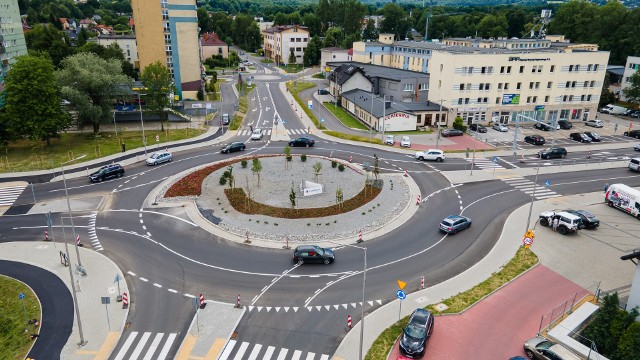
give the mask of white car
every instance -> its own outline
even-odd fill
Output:
[[[427,160],[432,161],[441,162],[445,159],[445,155],[443,151],[442,150],[434,149],[428,149],[430,150],[420,152],[416,152],[415,157],[418,160],[422,161]]]
[[[386,135],[385,139],[384,144],[388,145],[392,145],[393,146],[395,144],[395,140],[393,135]]]
[[[256,129],[252,132],[251,136],[251,140],[261,140],[263,136],[263,133],[261,129]]]
[[[508,130],[507,126],[504,125],[499,123],[494,123],[492,127],[493,129],[502,132],[507,132]]]
[[[151,155],[146,161],[146,164],[149,165],[153,166],[166,162],[171,162],[172,160],[172,154],[167,151],[159,151],[161,152],[156,152]]]
[[[411,142],[409,137],[408,136],[404,136],[401,138],[400,145],[402,147],[407,147],[407,148],[411,147]]]
[[[638,144],[634,146],[634,150],[636,151],[640,151],[640,144]]]

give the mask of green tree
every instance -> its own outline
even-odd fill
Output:
[[[640,353],[640,322],[635,322],[629,326],[622,335],[618,344],[618,353],[619,359],[630,359],[637,360]]]
[[[319,64],[320,59],[321,55],[321,42],[319,36],[315,36],[311,38],[303,55],[304,66],[311,66]]]
[[[258,189],[260,186],[260,174],[263,168],[261,161],[260,162],[259,158],[253,158],[252,161],[252,166],[251,170],[257,177],[258,182],[257,183]]]
[[[111,100],[122,93],[122,88],[130,89],[132,85],[131,78],[122,74],[121,63],[116,59],[105,60],[92,53],[81,53],[65,58],[62,63],[62,68],[58,73],[59,80],[62,87],[62,96],[71,102],[71,107],[76,113],[80,123],[86,122],[92,124],[94,133],[98,134],[101,123],[110,121],[112,109]]]
[[[362,36],[364,41],[365,40],[377,40],[378,38],[378,32],[376,28],[375,27],[375,22],[373,19],[369,19],[365,28]]]
[[[86,44],[88,36],[88,34],[87,32],[83,27],[78,34],[76,42],[76,47],[81,47]]]
[[[243,14],[239,14],[233,19],[231,27],[231,33],[233,38],[233,42],[241,48],[247,51],[253,51],[261,45],[261,36],[259,27],[252,16]]]
[[[344,37],[343,33],[341,29],[337,27],[330,27],[325,33],[325,38],[323,43],[323,47],[338,47],[342,44]]]
[[[306,13],[302,18],[302,24],[308,28],[311,37],[315,36],[319,36],[321,33],[322,27],[322,23],[319,17],[314,13]]]
[[[145,88],[145,92],[147,93],[146,102],[147,109],[151,112],[159,115],[161,122],[161,130],[164,131],[164,124],[167,119],[166,112],[165,110],[170,106],[169,94],[171,91],[172,78],[168,68],[163,65],[160,61],[147,65],[142,72],[140,78]]]
[[[62,60],[66,57],[73,54],[74,50],[70,45],[67,34],[58,30],[54,26],[43,24],[36,24],[31,30],[25,33],[25,37],[27,48],[31,51],[42,51],[47,53],[51,59],[55,67],[59,67]]]
[[[6,97],[5,114],[14,133],[32,140],[45,140],[50,146],[50,139],[59,137],[59,132],[70,124],[70,116],[61,109],[60,90],[56,81],[53,64],[46,58],[34,56],[22,56],[17,58],[17,62],[12,67],[7,76],[5,83]]]
[[[38,23],[38,15],[36,11],[31,7],[29,7],[26,13],[27,15],[27,23],[32,26]]]
[[[507,36],[508,24],[507,17],[503,14],[498,15],[494,15],[488,14],[481,20],[476,29],[479,35],[483,38],[494,38]]]
[[[380,27],[381,32],[394,34],[396,39],[403,39],[411,28],[411,23],[409,22],[405,12],[401,7],[393,3],[386,3],[381,12],[384,18],[381,22]]]
[[[290,51],[288,59],[288,64],[296,64],[296,57],[294,52],[294,48],[290,48]]]
[[[455,118],[452,126],[453,126],[454,129],[462,130],[460,131],[466,132],[467,128],[467,126],[465,126],[462,117],[459,116]]]
[[[601,93],[599,101],[599,107],[601,107],[615,102],[615,95],[609,90],[610,82],[610,77],[608,73],[606,73],[605,76]]]
[[[605,295],[599,310],[595,314],[592,320],[582,334],[585,338],[594,342],[600,354],[610,357],[618,350],[618,342],[624,331],[628,325],[624,327],[624,323],[627,322],[628,314],[619,308],[619,298],[617,293]],[[634,320],[638,313],[634,308],[635,313]]]
[[[623,93],[627,101],[633,104],[638,105],[640,104],[640,71],[636,71],[629,79],[630,84],[627,88],[623,89]]]
[[[211,32],[213,29],[213,23],[208,11],[203,7],[199,7],[197,10],[198,26],[200,29],[200,34]]]

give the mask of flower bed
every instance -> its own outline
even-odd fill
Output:
[[[335,205],[322,208],[311,208],[297,209],[276,207],[256,202],[250,199],[248,199],[243,189],[239,188],[229,189],[224,189],[225,193],[233,208],[237,211],[246,214],[258,214],[272,217],[293,219],[312,218],[322,217],[346,213],[356,209],[366,204],[377,197],[382,189],[368,185],[367,184],[364,189],[354,197],[343,202],[341,206]]]

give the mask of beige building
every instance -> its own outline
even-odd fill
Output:
[[[303,64],[303,55],[309,41],[309,32],[306,27],[298,25],[279,25],[262,31],[264,55],[267,58],[273,60],[277,65],[289,63],[290,49],[293,49],[296,59],[296,64]]]
[[[327,48],[322,48],[321,51],[320,67],[321,67],[323,75],[327,77],[331,70],[327,65],[327,63],[334,62],[348,62],[352,60],[352,49],[344,49],[336,47],[331,47]]]
[[[189,99],[196,99],[198,90],[202,87],[202,77],[198,30],[198,25],[195,0],[132,0],[132,6],[135,23],[135,34],[137,41],[140,67],[142,71],[147,65],[158,61],[167,66],[172,75],[177,93],[175,95],[178,100]]]
[[[624,89],[628,88],[631,84],[630,77],[640,69],[640,57],[629,56],[627,59],[621,83],[620,100],[626,101],[624,94]]]
[[[228,58],[229,54],[229,47],[226,43],[219,39],[218,35],[214,33],[206,33],[201,36],[200,42],[201,50],[201,57],[203,61],[213,56],[220,55],[224,58]]]
[[[560,36],[548,37],[544,39],[499,39],[495,40],[461,39],[445,39],[443,43],[404,41],[394,41],[392,34],[381,34],[377,42],[354,42],[353,61],[369,63],[403,69],[429,73],[429,100],[439,103],[442,99],[443,106],[448,107],[453,115],[462,117],[466,123],[488,123],[492,121],[507,123],[514,120],[518,114],[544,121],[571,120],[586,120],[595,116],[610,52],[598,51],[596,44],[571,44]]]
[[[115,42],[121,48],[126,59],[131,63],[137,68],[139,67],[138,54],[136,39],[135,35],[102,35],[88,41],[94,40],[100,45],[106,47]]]

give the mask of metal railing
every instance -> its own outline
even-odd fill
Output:
[[[549,312],[542,314],[539,326],[538,335],[554,326],[559,320],[563,319],[565,315],[571,314],[573,311],[573,307],[587,296],[596,294],[600,292],[600,281],[585,289],[580,290],[552,309]]]

